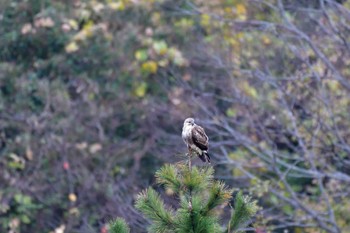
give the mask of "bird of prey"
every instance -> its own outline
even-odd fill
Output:
[[[182,137],[188,148],[189,152],[194,151],[199,157],[203,162],[207,162],[210,163],[210,157],[208,153],[209,145],[208,140],[209,140],[207,135],[202,127],[195,124],[193,118],[188,118],[184,121],[182,133]]]

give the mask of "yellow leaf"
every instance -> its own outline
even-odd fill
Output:
[[[124,3],[120,1],[121,2],[110,2],[108,5],[111,9],[116,10],[120,10],[120,11],[125,9],[125,7]]]
[[[157,54],[162,55],[166,54],[166,53],[168,49],[167,44],[166,45],[165,41],[155,41],[153,45],[153,48]]]
[[[182,18],[178,21],[175,21],[174,25],[177,27],[181,28],[186,30],[191,28],[192,26],[193,28],[194,22],[194,21],[190,19]]]
[[[92,9],[96,12],[98,13],[105,8],[104,4],[101,3],[96,1],[92,1],[91,4]]]
[[[77,197],[74,193],[70,193],[68,197],[71,202],[76,202],[77,201]]]
[[[250,181],[250,184],[253,186],[257,185],[259,182],[260,181],[256,178],[252,178]]]
[[[158,66],[156,62],[152,61],[148,61],[144,63],[143,63],[141,67],[142,71],[149,73],[153,73],[153,74],[157,72]]]
[[[139,61],[143,61],[147,60],[148,57],[147,50],[143,49],[144,50],[138,50],[136,51],[134,57],[135,55],[135,58]]]
[[[88,22],[84,24],[82,31],[85,35],[87,37],[91,37],[93,34],[94,22],[91,20],[88,21]]]
[[[242,4],[238,4],[236,7],[236,11],[238,15],[246,15],[247,11],[245,6]]]
[[[89,30],[94,26],[94,22],[92,20],[88,20],[83,26],[83,30]]]
[[[232,15],[232,8],[230,7],[225,7],[224,10],[225,14],[230,15]]]
[[[167,59],[163,59],[159,61],[158,64],[159,66],[164,67],[168,66],[169,62]]]
[[[168,51],[168,55],[171,60],[173,61],[175,65],[179,66],[183,66],[187,65],[187,60],[185,59],[180,51],[174,48],[170,48]]]
[[[326,84],[329,88],[331,91],[335,92],[339,90],[340,85],[338,81],[336,80],[326,80]]]
[[[151,17],[151,21],[156,25],[158,25],[160,22],[161,18],[161,14],[158,12],[154,12]]]
[[[200,22],[202,26],[209,26],[210,24],[211,19],[210,15],[206,14],[202,14],[201,16],[201,20]]]
[[[232,172],[234,177],[239,177],[244,175],[244,174],[241,169],[237,168],[234,168]]]
[[[263,35],[262,38],[263,43],[266,45],[272,44],[271,43],[271,41],[269,37],[265,35]]]
[[[282,190],[285,189],[285,186],[283,182],[281,181],[280,180],[277,184]]]
[[[139,97],[144,97],[146,93],[147,88],[147,84],[144,82],[141,83],[136,87],[135,92],[134,90],[136,96]]]
[[[76,42],[72,41],[74,42],[70,42],[67,46],[66,44],[65,51],[68,53],[72,53],[78,50],[79,48],[79,47]]]
[[[69,26],[70,26],[75,30],[77,30],[79,26],[77,21],[76,20],[72,20],[72,19],[68,21]]]
[[[314,70],[320,74],[323,74],[325,69],[325,67],[321,62],[317,62],[313,67]]]
[[[25,160],[21,157],[14,153],[10,153],[9,156],[11,160],[10,160],[8,164],[10,168],[11,167],[13,168],[24,169],[25,167]]]
[[[246,20],[247,16],[247,10],[244,4],[238,4],[236,7],[236,13],[239,19],[242,20]]]
[[[248,82],[244,82],[243,87],[244,92],[249,96],[255,99],[259,96],[258,95],[257,91],[254,87],[250,86]]]

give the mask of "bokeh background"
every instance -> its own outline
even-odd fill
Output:
[[[17,233],[107,232],[108,222],[118,216],[125,218],[134,232],[145,232],[148,222],[133,208],[135,196],[143,189],[154,184],[154,172],[163,164],[181,161],[186,150],[181,138],[183,120],[192,115],[204,127],[210,138],[212,161],[217,177],[233,187],[242,189],[258,200],[261,208],[251,226],[258,232],[350,232],[350,1],[320,0],[210,0],[104,0],[0,0],[0,232]],[[170,205],[175,198],[163,192]]]

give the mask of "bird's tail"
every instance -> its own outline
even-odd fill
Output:
[[[209,153],[206,151],[202,151],[202,154],[199,155],[199,157],[203,162],[207,162],[210,163],[211,162],[210,159]]]

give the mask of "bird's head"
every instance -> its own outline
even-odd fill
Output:
[[[194,119],[192,118],[187,118],[184,122],[184,126],[188,125],[189,126],[193,126],[194,124]]]

